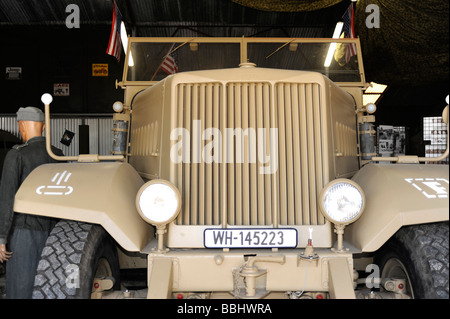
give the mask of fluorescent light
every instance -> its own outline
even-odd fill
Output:
[[[381,94],[363,94],[363,105],[372,104],[376,104],[376,103],[381,96]]]
[[[339,38],[343,28],[343,22],[338,22],[336,25],[333,35],[334,40],[335,39]]]
[[[329,67],[331,63],[334,53],[336,49],[337,43],[331,43],[328,51],[327,56],[325,60],[324,65],[325,67]],[[339,38],[343,28],[343,22],[338,22],[336,25],[333,35],[334,40],[335,39]]]
[[[387,85],[375,83],[376,82],[370,82],[370,86],[364,91],[363,98],[363,105],[366,105],[371,103],[374,104],[379,100],[386,89]]]
[[[128,45],[128,38],[124,22],[122,20],[121,25],[121,31],[120,33],[121,37],[121,41],[125,52],[126,52]],[[134,61],[130,52],[128,64],[129,68],[130,67],[134,66]]]
[[[381,94],[386,90],[387,86],[387,85],[375,83],[376,82],[371,82],[369,87],[366,89],[364,93],[369,94]]]
[[[331,43],[328,51],[327,56],[325,60],[324,65],[325,67],[329,67],[331,63],[332,58],[336,49],[337,44],[335,43]]]

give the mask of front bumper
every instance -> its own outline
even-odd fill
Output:
[[[305,255],[305,249],[253,250],[189,249],[154,252],[148,254],[148,298],[171,298],[173,293],[180,292],[229,292],[236,298],[261,298],[272,292],[302,291],[317,292],[328,292],[331,298],[355,298],[353,283],[353,263],[352,254],[347,252],[336,252],[330,249],[317,249],[311,254]]]

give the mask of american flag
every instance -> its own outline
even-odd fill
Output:
[[[161,65],[161,69],[166,73],[170,75],[178,72],[178,67],[176,59],[176,51],[174,52],[172,52],[174,45],[175,44],[173,44]]]
[[[343,28],[343,32],[345,36],[345,38],[355,38],[354,23],[354,11],[353,4],[352,2],[344,14],[342,18],[344,23]],[[346,45],[346,52],[345,56],[346,62],[347,64],[349,62],[351,57],[356,55],[356,45],[353,43]]]
[[[115,2],[116,1],[113,1],[113,5],[114,7],[112,25],[109,41],[106,53],[110,55],[115,56],[118,61],[120,61],[120,57],[122,49],[120,48],[122,47],[121,40],[120,32],[121,28],[122,17],[118,7]]]

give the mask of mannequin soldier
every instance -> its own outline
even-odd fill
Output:
[[[45,127],[43,111],[34,107],[21,107],[16,114],[20,133],[24,144],[16,145],[7,153],[4,163],[0,188],[0,262],[6,262],[6,298],[11,299],[21,298],[19,299],[31,298],[37,266],[48,235],[55,223],[54,219],[46,217],[14,213],[13,208],[15,194],[22,183],[32,170],[42,164],[56,162],[47,154],[45,140],[42,134]],[[61,150],[52,147],[54,154],[63,155]]]

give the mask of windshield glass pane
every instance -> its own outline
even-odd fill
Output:
[[[301,42],[301,38],[294,42],[270,41],[265,40],[260,42],[256,39],[239,39],[229,42],[221,42],[215,39],[208,43],[208,38],[203,38],[198,42],[187,41],[182,43],[179,37],[176,43],[164,42],[151,42],[137,41],[131,43],[131,52],[134,65],[127,66],[127,73],[125,81],[160,81],[170,74],[178,72],[232,68],[238,67],[242,60],[254,63],[259,67],[309,71],[319,72],[327,76],[334,82],[362,82],[361,73],[359,68],[356,47],[356,43],[336,43],[326,42],[313,42],[309,41]],[[241,53],[241,42],[246,51]],[[336,48],[328,54],[331,45]],[[325,62],[329,54],[328,64]]]
[[[229,68],[233,68],[238,67],[240,60],[240,43],[196,43],[192,45],[179,43],[151,43],[135,42],[131,44],[131,49],[134,66],[128,66],[127,81],[158,81],[164,78],[171,73],[189,71]]]
[[[346,59],[346,50],[356,44],[344,43],[337,43],[336,48],[330,62],[329,67],[324,66],[331,43],[298,43],[288,44],[283,47],[284,43],[248,43],[248,59],[259,67],[311,71],[319,72],[329,77],[332,81],[339,82],[360,82],[361,80],[356,53],[356,49],[354,48],[355,55],[349,56],[349,60]]]

